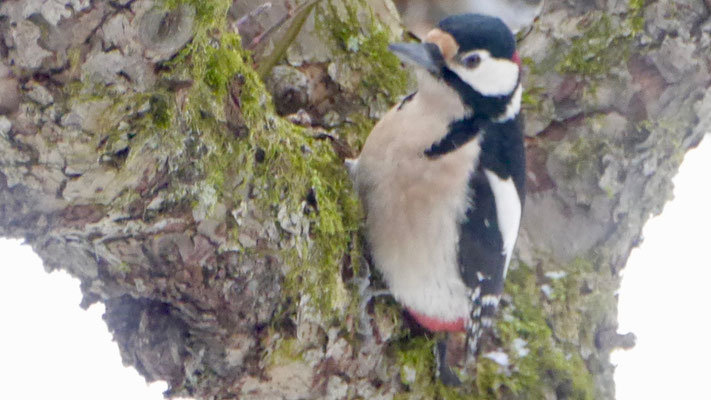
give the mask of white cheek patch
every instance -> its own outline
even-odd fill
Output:
[[[453,71],[464,81],[481,94],[485,96],[499,96],[508,95],[514,92],[519,82],[519,67],[514,61],[506,59],[492,57],[488,51],[484,50],[477,50],[471,53],[477,53],[481,58],[481,62],[476,68],[470,69],[458,64],[450,64],[449,68]]]
[[[506,257],[504,269],[504,277],[505,277],[516,240],[518,235],[518,231],[522,212],[520,200],[512,178],[502,179],[493,172],[486,169],[484,171],[494,196],[499,227],[503,241],[503,245],[502,254]]]

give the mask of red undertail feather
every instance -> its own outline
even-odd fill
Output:
[[[407,310],[419,324],[430,331],[435,332],[464,332],[466,328],[465,318],[461,318],[451,321],[445,321],[432,317],[417,313],[409,309]]]

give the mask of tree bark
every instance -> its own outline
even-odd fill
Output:
[[[462,389],[444,388],[433,376],[432,338],[418,329],[389,298],[376,298],[360,313],[363,283],[383,284],[368,273],[358,229],[361,215],[341,159],[356,154],[374,121],[413,86],[411,78],[385,46],[402,35],[394,5],[388,0],[325,0],[305,4],[276,1],[266,8],[261,1],[125,0],[7,0],[0,5],[0,235],[24,238],[43,259],[47,270],[64,269],[82,281],[83,307],[103,301],[106,321],[126,362],[149,380],[168,380],[169,394],[199,398],[349,398],[614,399],[613,367],[608,358],[613,348],[630,346],[631,337],[617,334],[616,295],[620,273],[649,215],[659,213],[671,194],[671,181],[684,155],[711,127],[711,3],[701,0],[549,1],[533,29],[520,35],[519,49],[526,67],[525,111],[529,179],[524,221],[499,318],[473,374],[466,375]]]

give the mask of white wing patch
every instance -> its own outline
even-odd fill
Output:
[[[517,238],[521,215],[521,202],[512,178],[502,179],[493,172],[486,169],[484,171],[494,195],[498,222],[503,241],[503,245],[502,254],[506,257],[504,269],[504,276],[505,278],[513,249]]]

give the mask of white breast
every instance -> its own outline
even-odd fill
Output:
[[[381,271],[394,297],[405,306],[419,313],[449,321],[467,317],[470,305],[467,296],[468,289],[461,280],[457,254],[457,246],[459,238],[459,226],[469,206],[467,193],[470,172],[475,167],[480,145],[476,140],[458,150],[461,159],[467,159],[461,165],[450,160],[432,160],[422,159],[404,166],[398,176],[391,175],[389,181],[380,183],[373,191],[367,201],[368,207],[367,223],[368,235],[376,265]]]

